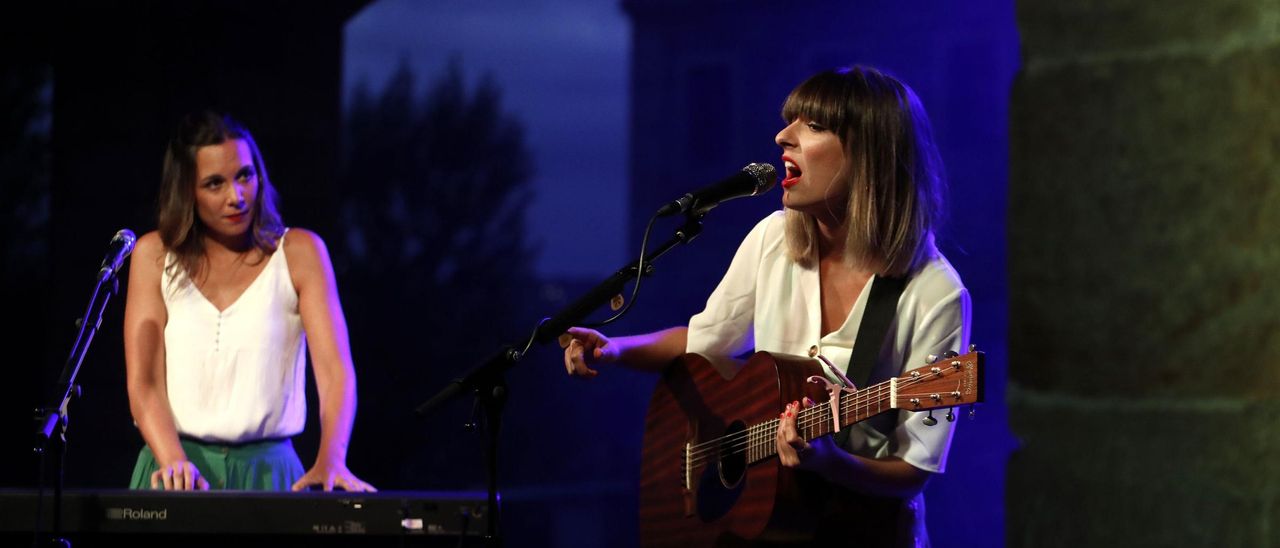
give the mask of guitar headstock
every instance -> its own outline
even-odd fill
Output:
[[[958,355],[950,353],[936,359],[928,365],[913,370],[895,379],[893,407],[909,411],[920,411],[983,402],[983,371],[984,353],[973,349],[968,354]]]

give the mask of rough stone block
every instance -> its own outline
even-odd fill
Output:
[[[1240,52],[1219,60],[1191,57],[1062,67],[1023,78],[1015,85],[1012,117],[1009,235],[1011,377],[1027,385],[1077,394],[1262,396],[1280,393],[1280,322],[1280,107],[1280,47]]]
[[[1008,545],[1012,547],[1143,546],[1275,546],[1268,523],[1274,523],[1277,482],[1280,478],[1280,430],[1274,426],[1280,417],[1280,404],[1225,400],[1091,400],[1053,396],[1010,387],[1011,421],[1021,444],[1008,466]]]
[[[1072,63],[1099,57],[1160,55],[1188,51],[1212,52],[1246,43],[1273,43],[1280,35],[1280,3],[1270,0],[1218,0],[1211,2],[1195,0],[1176,0],[1153,2],[1146,0],[1089,0],[1069,2],[1039,0],[1017,2],[1017,23],[1023,39],[1023,54],[1030,69],[1045,64]]]

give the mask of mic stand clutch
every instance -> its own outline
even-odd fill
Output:
[[[499,526],[500,514],[497,481],[497,458],[498,438],[501,416],[508,394],[504,374],[520,360],[534,341],[543,344],[555,340],[572,326],[581,324],[588,314],[604,305],[621,292],[627,282],[653,273],[653,262],[677,245],[691,242],[701,231],[704,212],[687,216],[684,224],[675,231],[674,236],[644,258],[645,272],[640,272],[638,260],[622,268],[551,318],[540,323],[524,350],[518,350],[513,346],[505,346],[496,353],[452,382],[430,399],[416,408],[418,416],[425,416],[444,403],[465,392],[473,392],[484,409],[488,433],[487,438],[488,510],[490,516],[486,538],[489,546],[500,546]]]
[[[98,278],[84,316],[77,320],[79,330],[75,343],[65,364],[54,392],[46,405],[35,410],[36,434],[34,448],[40,459],[40,477],[36,480],[42,494],[46,479],[46,463],[49,458],[50,443],[54,447],[53,467],[54,493],[52,526],[48,544],[52,546],[70,547],[70,541],[61,537],[62,500],[63,488],[63,463],[67,445],[68,409],[72,397],[79,394],[76,378],[89,347],[100,325],[102,316],[112,295],[118,293],[117,269]],[[36,515],[35,536],[40,539],[42,501],[38,497]],[[104,294],[104,286],[108,289]]]

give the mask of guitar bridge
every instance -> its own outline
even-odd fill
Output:
[[[681,469],[683,504],[684,502],[684,517],[688,518],[695,516],[695,505],[694,496],[692,488],[693,484],[692,479],[693,470],[692,455],[692,443],[687,441],[684,447]]]
[[[687,442],[684,448],[681,468],[682,486],[685,491],[692,491],[692,470],[691,453],[692,445]]]

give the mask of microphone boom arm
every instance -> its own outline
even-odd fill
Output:
[[[549,320],[539,326],[535,339],[538,343],[545,343],[556,339],[570,327],[581,323],[590,313],[604,305],[621,292],[626,283],[642,275],[649,276],[654,272],[653,265],[656,260],[677,245],[688,243],[701,233],[702,227],[701,220],[705,213],[687,215],[685,223],[678,228],[671,238],[645,257],[645,273],[638,272],[638,260],[632,262],[618,271],[575,301]]]
[[[497,481],[497,460],[498,438],[502,413],[508,394],[504,375],[522,358],[529,345],[524,346],[522,350],[515,346],[507,345],[456,379],[414,410],[417,415],[424,416],[457,396],[470,392],[476,394],[478,406],[483,408],[487,427],[488,510],[490,517],[486,534],[486,545],[501,545],[499,533],[500,510]],[[677,229],[673,237],[644,258],[645,272],[639,272],[639,260],[634,261],[618,271],[551,318],[539,324],[529,342],[546,343],[556,339],[570,327],[580,323],[593,311],[611,300],[613,296],[619,294],[627,281],[652,274],[652,265],[655,260],[677,245],[690,242],[701,232],[701,220],[705,213],[689,212],[683,225]]]

